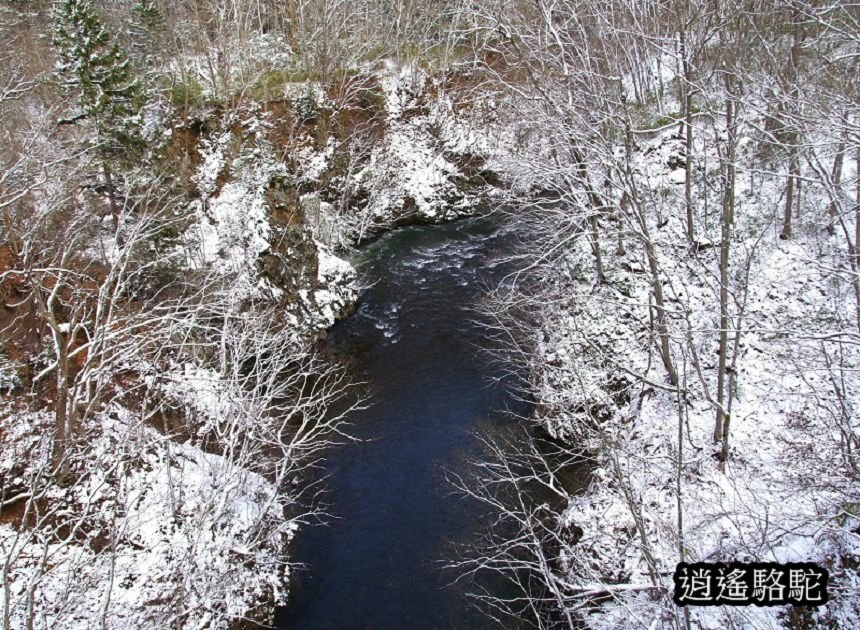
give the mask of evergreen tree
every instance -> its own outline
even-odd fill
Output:
[[[117,164],[127,163],[142,151],[143,143],[140,133],[139,110],[142,104],[142,91],[134,76],[128,59],[118,44],[112,41],[90,0],[62,0],[56,4],[54,14],[54,44],[59,53],[58,73],[65,88],[77,95],[83,112],[80,117],[88,119],[94,124],[96,152],[104,180],[104,187],[107,193],[116,237],[121,243],[120,226],[121,209],[114,171]]]
[[[136,15],[140,22],[147,30],[154,31],[161,29],[164,25],[164,19],[156,1],[154,0],[139,0],[132,8],[132,12]]]
[[[147,65],[151,64],[153,60],[164,47],[165,19],[156,0],[138,0],[132,8],[132,21],[129,26],[128,33],[130,40],[130,51],[134,56],[135,60]]]
[[[58,73],[65,88],[77,94],[84,116],[92,120],[97,132],[97,141],[103,156],[115,159],[133,152],[140,147],[138,111],[142,103],[142,92],[134,77],[128,59],[120,47],[114,43],[90,0],[63,0],[54,7],[54,44],[59,53]]]

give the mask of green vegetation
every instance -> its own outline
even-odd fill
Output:
[[[205,105],[207,101],[202,83],[190,77],[184,81],[176,81],[166,84],[164,88],[168,95],[170,101],[174,106],[185,107],[197,107]]]
[[[289,86],[296,84],[307,82],[311,76],[305,69],[275,69],[262,73],[247,90],[246,95],[254,100],[265,101],[283,99]]]
[[[140,145],[137,114],[144,100],[144,95],[134,75],[127,57],[105,28],[91,2],[84,0],[66,0],[56,6],[54,14],[54,44],[59,54],[58,74],[64,88],[76,95],[85,116],[94,121],[98,136],[97,141],[104,155],[115,155]]]

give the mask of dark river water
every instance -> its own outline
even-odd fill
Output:
[[[505,259],[518,248],[515,232],[492,218],[478,218],[441,226],[407,228],[393,232],[365,247],[356,263],[367,288],[354,315],[338,324],[325,341],[330,350],[353,363],[357,378],[368,383],[370,408],[352,414],[350,433],[361,441],[338,446],[326,462],[328,512],[334,517],[327,525],[302,528],[291,557],[306,567],[293,574],[291,606],[278,612],[277,626],[286,629],[370,628],[377,629],[499,627],[472,607],[465,594],[475,587],[467,581],[449,587],[456,574],[442,567],[452,556],[452,546],[467,544],[486,528],[490,516],[475,502],[456,494],[444,475],[446,470],[468,475],[469,458],[477,454],[476,431],[493,434],[509,430],[516,421],[503,410],[528,411],[515,395],[513,377],[497,381],[501,369],[481,349],[491,343],[475,309],[489,287],[499,284],[513,268]]]

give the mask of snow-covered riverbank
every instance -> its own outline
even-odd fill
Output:
[[[242,620],[265,622],[287,599],[291,563],[286,545],[315,509],[317,451],[329,443],[342,418],[329,410],[349,385],[342,369],[319,358],[313,343],[352,308],[358,296],[355,271],[347,259],[354,242],[397,225],[442,222],[477,212],[490,189],[481,177],[483,141],[453,114],[451,103],[430,77],[391,65],[359,78],[369,85],[363,97],[378,108],[374,131],[359,148],[354,138],[320,140],[321,117],[332,120],[350,110],[310,81],[275,103],[247,103],[231,111],[202,108],[172,119],[167,111],[149,110],[146,128],[151,143],[182,161],[186,198],[174,202],[166,219],[131,210],[120,217],[120,239],[100,229],[78,268],[98,268],[109,279],[91,295],[81,290],[80,304],[110,304],[113,309],[92,330],[86,318],[58,309],[54,348],[74,358],[62,380],[40,380],[52,372],[50,345],[39,354],[22,335],[16,359],[0,363],[0,383],[8,396],[0,409],[0,476],[3,620],[11,627],[227,627]],[[73,432],[59,464],[53,429],[61,421]],[[59,403],[69,422],[41,398],[56,399],[56,387],[69,391],[69,403]],[[134,174],[141,188],[164,186],[141,171]],[[312,93],[314,115],[302,121],[294,112],[307,103]]]
[[[574,496],[558,518],[560,528],[578,532],[561,552],[562,575],[570,587],[571,609],[596,613],[586,616],[590,628],[654,627],[680,614],[670,601],[677,562],[814,562],[830,571],[830,603],[808,611],[787,606],[694,608],[689,612],[694,627],[788,627],[795,623],[857,626],[860,547],[856,458],[857,425],[850,411],[858,404],[855,298],[841,262],[849,256],[844,236],[821,228],[830,198],[814,184],[804,188],[803,207],[792,240],[780,240],[777,217],[784,202],[784,177],[758,167],[750,136],[740,138],[732,249],[735,257],[730,278],[732,340],[736,344],[729,368],[733,383],[728,460],[723,462],[714,440],[716,369],[718,360],[720,200],[708,183],[720,177],[717,147],[726,130],[697,124],[693,193],[697,208],[712,208],[698,224],[698,247],[691,249],[685,236],[683,146],[675,126],[637,143],[632,159],[638,193],[652,210],[647,220],[669,316],[669,337],[680,390],[667,381],[656,328],[653,282],[640,229],[602,219],[606,283],[594,284],[592,248],[584,237],[545,273],[533,365],[541,425],[593,461],[590,488]],[[610,594],[610,603],[594,610],[583,593]],[[844,165],[843,182],[855,179],[854,165]],[[620,226],[624,252],[617,246]]]

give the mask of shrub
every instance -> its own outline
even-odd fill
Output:
[[[265,72],[260,75],[250,87],[247,93],[249,97],[255,100],[264,101],[276,100],[284,98],[288,86],[292,84],[301,83],[305,82],[309,80],[309,74],[306,70],[298,69],[279,69]]]
[[[206,104],[206,99],[204,95],[204,89],[201,83],[191,77],[184,81],[175,81],[170,84],[167,89],[169,98],[172,105],[180,107],[184,106],[195,107],[199,107]]]

